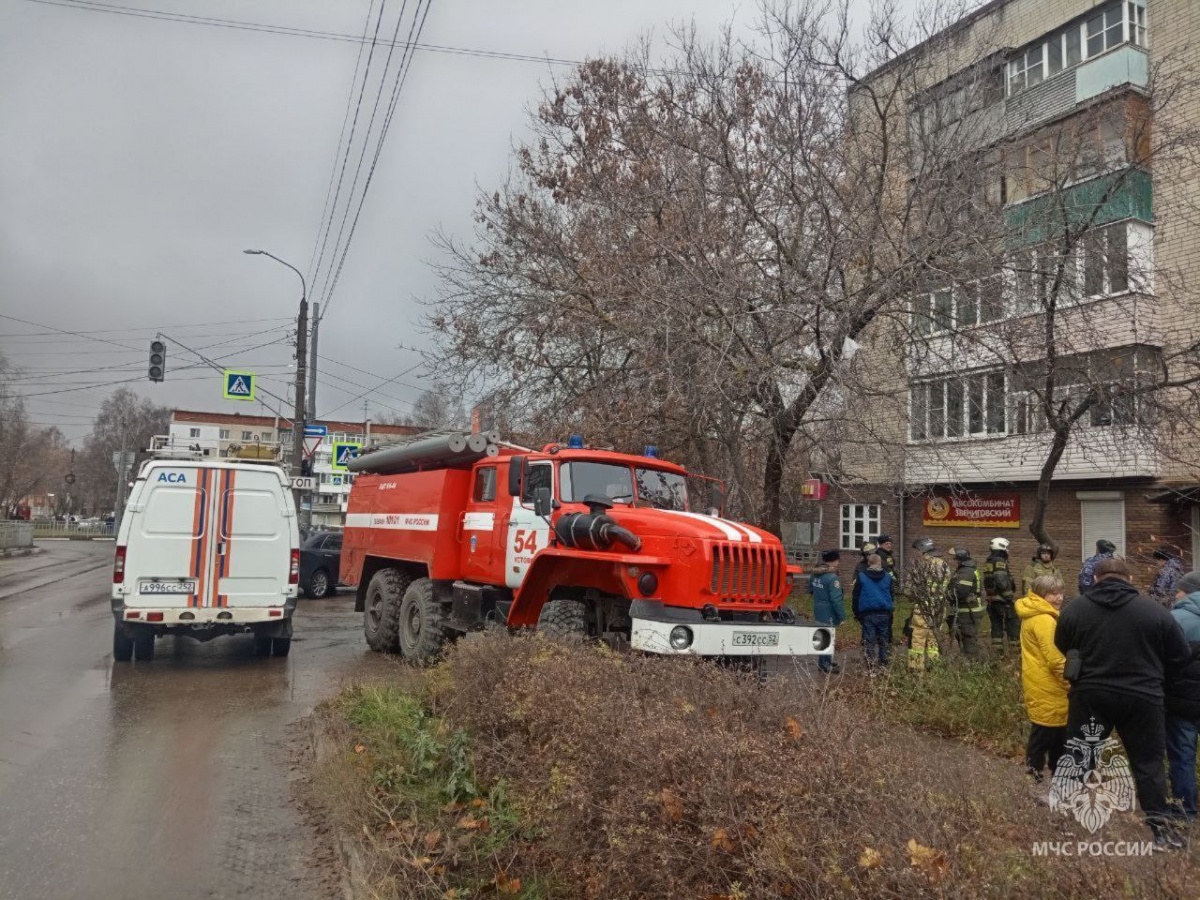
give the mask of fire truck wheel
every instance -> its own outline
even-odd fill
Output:
[[[399,648],[400,610],[405,593],[412,579],[400,570],[386,568],[376,572],[368,586],[364,611],[364,634],[369,647],[378,652],[396,652]]]
[[[582,601],[569,599],[548,600],[544,605],[539,617],[538,630],[554,637],[587,637],[588,633],[586,607]]]
[[[433,660],[441,651],[445,638],[442,605],[434,598],[432,581],[428,578],[420,578],[413,581],[406,589],[400,611],[399,641],[401,654],[413,663],[424,663]]]
[[[125,630],[120,624],[114,625],[113,651],[114,661],[127,662],[132,660],[134,649],[134,640],[128,636]]]

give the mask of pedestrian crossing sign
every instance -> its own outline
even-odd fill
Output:
[[[334,442],[332,446],[331,469],[336,472],[342,472],[347,471],[348,463],[358,456],[361,445],[357,443],[347,442]]]
[[[224,390],[223,395],[225,399],[245,401],[253,401],[255,393],[255,374],[251,372],[224,370]]]

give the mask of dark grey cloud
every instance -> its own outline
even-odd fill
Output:
[[[290,271],[240,250],[260,246],[308,270],[358,51],[354,44],[134,18],[16,0],[0,0],[0,312],[69,330],[111,330],[100,336],[136,349],[55,335],[15,336],[36,329],[0,319],[0,350],[28,371],[23,390],[37,422],[59,422],[71,437],[84,435],[91,412],[110,388],[46,394],[50,391],[144,375],[144,347],[159,328],[196,347],[231,342],[207,352],[216,354],[278,339],[277,345],[234,354],[229,364],[259,370],[274,393],[284,394],[291,354],[282,317],[294,316],[300,283]],[[428,236],[436,226],[467,234],[476,185],[494,186],[508,170],[510,148],[554,69],[545,65],[419,51],[413,64],[321,337],[323,362],[318,412],[361,417],[360,392],[419,363],[417,322],[423,300],[434,293]],[[646,31],[665,36],[667,23],[692,18],[709,35],[730,18],[744,30],[756,16],[754,5],[717,0],[607,0],[603,2],[434,0],[422,39],[430,43],[574,59],[621,50]],[[368,2],[304,0],[112,0],[130,6],[344,33],[361,32]],[[172,348],[167,384],[135,380],[130,387],[162,404],[211,409],[241,409],[220,397],[219,379],[198,369],[182,371],[187,355]],[[437,375],[418,369],[370,395],[371,409],[403,411]],[[94,366],[111,367],[96,374],[62,374]]]

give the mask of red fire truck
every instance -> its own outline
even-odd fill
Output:
[[[531,451],[500,442],[498,435],[439,433],[360,456],[348,466],[357,474],[350,494],[341,561],[341,581],[356,588],[356,609],[364,613],[364,631],[369,647],[421,661],[435,657],[446,640],[492,623],[512,629],[533,626],[553,633],[588,636],[651,653],[724,657],[794,656],[833,652],[833,629],[799,622],[785,603],[801,568],[788,565],[782,543],[768,531],[692,510],[686,469],[650,455],[642,456],[585,448],[581,438]]]

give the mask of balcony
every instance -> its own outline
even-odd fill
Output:
[[[1143,48],[1130,44],[1124,44],[1056,75],[1010,98],[1005,101],[1004,134],[1011,135],[1070,113],[1079,106],[1114,89],[1125,86],[1146,89],[1149,83],[1149,66],[1147,53]]]

